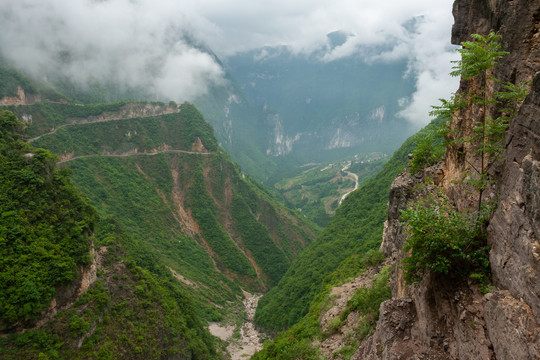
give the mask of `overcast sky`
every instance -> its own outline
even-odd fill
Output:
[[[190,46],[183,40],[185,33],[210,47],[219,57],[224,58],[235,53],[265,46],[288,45],[300,54],[308,54],[324,45],[328,33],[339,30],[351,34],[346,43],[323,56],[320,61],[331,61],[336,58],[366,53],[366,61],[391,61],[397,59],[409,60],[409,76],[415,77],[418,91],[408,99],[403,99],[403,117],[413,122],[424,121],[430,105],[436,104],[439,97],[446,97],[457,88],[457,79],[449,79],[450,61],[457,57],[449,42],[453,19],[451,13],[453,0],[264,0],[0,0],[0,48],[4,56],[35,74],[47,74],[57,69],[58,58],[70,59],[63,71],[82,83],[92,78],[98,80],[111,78],[131,86],[152,86],[159,95],[179,101],[189,100],[205,92],[209,84],[222,82],[223,71],[209,55]],[[383,53],[365,52],[374,48],[387,50]]]

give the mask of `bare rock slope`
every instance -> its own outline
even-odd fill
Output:
[[[452,33],[452,43],[457,44],[468,40],[473,33],[485,35],[493,31],[502,36],[502,48],[511,54],[501,59],[493,74],[503,81],[520,82],[532,79],[532,87],[517,116],[512,120],[505,140],[506,150],[504,159],[491,170],[491,176],[498,181],[484,195],[497,202],[497,209],[489,221],[488,236],[493,289],[485,295],[480,292],[478,286],[471,282],[451,283],[447,279],[431,274],[426,275],[420,284],[414,287],[405,284],[400,263],[405,255],[401,250],[405,238],[403,226],[399,219],[399,213],[414,196],[412,186],[423,181],[405,173],[396,178],[391,190],[382,249],[393,261],[391,286],[393,298],[382,304],[376,331],[356,352],[352,359],[540,359],[540,71],[540,0],[456,0],[454,4],[455,22]],[[478,155],[465,145],[458,149],[448,148],[443,162],[429,174],[459,208],[468,206],[475,201],[463,188],[454,184],[467,170],[468,166],[478,161]],[[472,130],[476,114],[463,112],[454,124],[456,130],[466,135]],[[459,92],[464,93],[479,85],[472,81],[461,81]]]

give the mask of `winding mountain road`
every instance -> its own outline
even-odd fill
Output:
[[[118,113],[122,111],[122,110],[113,113],[107,112],[100,114],[103,118],[99,118],[98,116],[94,115],[90,116],[87,118],[73,118],[67,119],[75,122],[63,124],[55,128],[51,131],[40,135],[33,138],[28,139],[27,142],[30,143],[39,139],[42,137],[54,134],[59,130],[66,127],[70,126],[79,125],[85,125],[105,122],[125,120],[126,119],[141,118],[141,119],[166,115],[173,113],[178,113],[181,111],[177,109],[176,111],[162,111],[154,113],[149,113],[141,115],[138,115],[134,113],[127,113],[121,116]],[[88,121],[89,117],[98,120]]]
[[[183,150],[170,149],[168,150],[164,150],[148,153],[136,153],[114,154],[92,154],[75,156],[64,160],[58,161],[57,164],[58,165],[71,161],[76,160],[81,158],[98,157],[118,157],[143,156],[152,156],[164,153],[181,153],[190,154],[207,155],[211,155],[216,153],[214,152],[199,152]]]
[[[347,171],[350,167],[351,166],[351,162],[348,163],[348,164],[343,167],[342,171],[347,173],[347,177],[349,177],[349,176],[353,178],[355,182],[355,186],[354,186],[353,190],[352,190],[348,192],[343,195],[342,196],[339,202],[339,205],[341,205],[344,200],[349,194],[359,188],[359,179],[357,174]]]

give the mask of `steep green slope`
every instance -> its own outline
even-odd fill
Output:
[[[38,126],[54,128],[66,123],[67,118],[80,116],[91,112],[110,111],[126,105],[128,100],[146,101],[156,99],[155,93],[147,88],[130,88],[114,82],[90,82],[83,85],[74,82],[60,71],[49,78],[49,83],[45,84],[28,76],[6,62],[0,55],[0,98],[17,96],[19,86],[25,93],[40,97],[43,102],[35,104],[48,116],[33,120]],[[211,86],[208,93],[193,99],[194,104],[200,109],[206,120],[214,127],[221,146],[249,173],[261,180],[270,177],[280,165],[276,158],[265,155],[266,131],[258,116],[258,112],[245,98],[242,91],[230,74],[225,73],[226,83]],[[30,131],[30,135],[40,134],[48,130],[34,127]],[[219,63],[219,59],[208,49],[200,47],[200,50],[208,53]],[[297,166],[297,162],[289,161],[293,166]],[[58,69],[62,69],[62,64],[58,63]]]
[[[124,233],[121,226],[112,219],[98,222],[95,245],[99,250],[94,256],[98,259],[97,278],[90,288],[37,329],[28,330],[23,333],[11,333],[8,337],[0,338],[0,358],[12,359],[158,359],[175,357],[185,359],[222,359],[217,349],[218,344],[205,328],[188,293],[164,266],[160,265],[151,249],[135,242]]]
[[[356,349],[359,342],[371,333],[377,321],[381,302],[390,298],[391,293],[388,281],[390,274],[390,267],[380,267],[380,263],[384,258],[384,254],[377,251],[372,250],[361,256],[350,257],[339,266],[330,276],[325,279],[323,289],[316,295],[309,308],[309,312],[288,330],[279,334],[271,341],[266,342],[263,349],[254,355],[252,359],[267,360],[271,359],[290,360],[300,359],[305,360],[317,360],[324,359],[322,352],[317,345],[338,332],[346,321],[348,314],[358,309],[363,315],[359,318],[355,327],[350,327],[344,335],[346,345],[334,353],[336,359],[349,359]],[[322,327],[321,317],[327,315],[327,311],[332,311],[337,304],[333,301],[336,297],[332,292],[333,288],[353,279],[364,272],[368,267],[372,267],[372,272],[378,273],[373,276],[373,284],[369,287],[359,287],[349,302],[341,305],[343,311],[341,315],[333,318]]]
[[[0,115],[0,211],[1,215],[0,232],[0,270],[0,330],[3,323],[16,324],[35,319],[49,306],[57,287],[70,285],[78,276],[78,267],[86,265],[90,262],[88,251],[96,214],[85,199],[69,180],[65,171],[54,171],[55,157],[48,151],[31,147],[21,140],[23,126],[11,112],[3,111]]]
[[[160,359],[166,357],[189,359],[217,359],[222,357],[216,352],[216,343],[204,327],[190,297],[166,267],[157,262],[158,257],[152,248],[129,237],[114,219],[98,220],[96,211],[69,179],[67,169],[55,170],[56,158],[47,150],[35,148],[21,141],[23,125],[9,111],[0,113],[0,173],[1,179],[0,256],[0,332],[7,336],[0,336],[0,357],[8,359],[85,359],[89,358],[110,359]]]
[[[225,81],[212,85],[206,94],[190,99],[214,128],[219,143],[246,172],[269,186],[283,178],[283,174],[310,162],[333,162],[358,153],[369,153],[376,151],[390,153],[413,129],[395,114],[401,109],[397,100],[409,96],[414,89],[411,79],[402,77],[406,63],[367,64],[363,59],[355,57],[326,62],[316,57],[295,56],[289,49],[270,48],[237,55],[227,60],[228,64],[223,67]],[[85,104],[133,100],[155,100],[157,95],[151,84],[155,73],[138,74],[148,79],[148,86],[132,87],[109,80],[90,80],[84,84],[78,83],[62,72],[66,66],[65,59],[58,57],[57,71],[43,75],[41,80],[30,79],[0,58],[0,95],[15,95],[19,85],[31,93],[36,93],[48,101],[72,101]],[[211,56],[218,64],[223,65],[210,49],[204,48],[193,41],[192,45]],[[267,51],[269,56],[260,58],[260,52]],[[171,99],[161,97],[165,102]]]
[[[185,103],[177,109],[164,104],[120,104],[82,106],[66,104],[39,104],[35,106],[12,108],[22,114],[32,115],[32,143],[59,153],[64,164],[73,169],[73,180],[89,197],[101,215],[114,215],[124,226],[128,235],[151,246],[159,255],[160,261],[191,287],[199,310],[207,319],[219,320],[229,301],[236,301],[242,287],[250,291],[261,291],[277,283],[299,251],[315,237],[316,228],[281,206],[261,187],[238,169],[218,146],[211,127],[193,105]],[[157,108],[171,113],[160,115],[146,108]]]
[[[386,214],[389,188],[396,175],[400,173],[406,164],[408,154],[414,150],[417,140],[434,125],[430,125],[405,141],[379,173],[356,191],[350,194],[336,212],[335,216],[328,226],[314,242],[304,250],[292,264],[277,286],[273,288],[260,300],[254,320],[263,327],[275,330],[283,330],[294,324],[307,313],[311,302],[321,290],[325,277],[329,276],[339,265],[343,261],[351,255],[364,253],[379,246]]]

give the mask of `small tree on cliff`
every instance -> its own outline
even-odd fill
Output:
[[[426,269],[443,274],[456,273],[475,277],[486,283],[488,278],[489,268],[488,248],[485,244],[485,225],[491,209],[482,203],[482,195],[490,182],[489,169],[504,150],[502,142],[511,118],[517,114],[518,108],[528,92],[526,83],[517,84],[507,83],[501,86],[504,91],[489,93],[490,85],[501,82],[490,73],[499,59],[509,53],[500,50],[499,35],[492,33],[485,37],[476,34],[472,35],[472,41],[462,43],[461,60],[455,62],[451,75],[460,76],[466,80],[476,79],[477,87],[470,92],[455,95],[449,100],[441,99],[442,105],[435,108],[430,114],[447,117],[446,138],[451,146],[461,143],[470,143],[473,151],[479,154],[479,164],[474,164],[466,160],[474,172],[465,174],[464,183],[472,186],[479,193],[476,209],[458,211],[441,191],[432,194],[411,205],[403,212],[402,217],[408,224],[409,239],[404,246],[405,251],[411,251],[411,255],[404,260],[407,282],[414,282],[420,280]],[[449,123],[453,121],[457,113],[468,108],[471,114],[480,114],[468,136],[464,137],[449,133]],[[493,104],[502,104],[503,109],[498,117],[493,118],[488,115],[488,107]]]
[[[491,84],[500,83],[500,80],[493,76],[491,72],[500,58],[508,54],[508,52],[500,51],[501,46],[499,42],[502,36],[491,33],[486,37],[476,34],[471,35],[473,40],[462,43],[462,48],[457,50],[461,53],[461,60],[455,61],[454,71],[449,74],[453,76],[460,76],[465,80],[477,80],[478,87],[471,92],[455,95],[449,100],[441,99],[442,105],[433,107],[432,115],[442,115],[447,116],[451,122],[455,115],[461,110],[468,108],[474,113],[474,108],[478,109],[479,117],[475,122],[471,134],[467,137],[458,137],[449,141],[451,145],[462,143],[470,143],[473,151],[479,154],[480,165],[475,165],[467,161],[474,173],[465,174],[466,178],[465,183],[471,185],[478,191],[477,212],[481,211],[483,193],[491,181],[488,174],[491,167],[505,149],[502,143],[511,118],[516,115],[519,105],[524,99],[528,92],[528,82],[516,84],[508,83],[502,85],[503,91],[490,94],[488,90]],[[501,103],[505,103],[498,116],[493,118],[488,113],[488,106]]]
[[[463,139],[464,141],[471,142],[480,156],[480,168],[471,165],[477,174],[468,181],[478,190],[477,212],[481,210],[482,203],[482,195],[488,183],[488,161],[499,155],[504,149],[498,145],[503,138],[508,124],[503,117],[493,118],[488,116],[488,105],[498,102],[496,95],[488,96],[488,82],[500,82],[491,73],[491,69],[497,64],[498,60],[509,52],[499,51],[501,46],[499,42],[501,36],[491,33],[486,37],[476,34],[471,35],[474,40],[462,43],[463,48],[458,50],[461,54],[461,60],[455,62],[454,71],[449,74],[453,76],[460,76],[466,80],[477,78],[481,88],[475,93],[467,94],[471,105],[481,107],[480,119],[476,121],[471,137]]]

